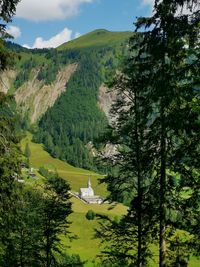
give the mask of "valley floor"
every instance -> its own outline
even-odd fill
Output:
[[[97,219],[91,220],[86,219],[86,214],[88,210],[92,210],[96,213],[107,215],[114,218],[118,218],[127,212],[127,208],[121,204],[114,205],[106,204],[99,205],[97,204],[87,204],[74,197],[71,198],[73,212],[69,218],[71,222],[70,230],[77,238],[70,241],[63,237],[63,244],[66,250],[71,254],[79,254],[82,260],[87,261],[85,265],[87,267],[94,267],[94,262],[98,261],[97,257],[100,252],[100,240],[94,238],[95,232],[95,228],[98,228],[98,223]],[[29,132],[26,137],[22,140],[21,147],[23,152],[27,143],[28,143],[31,151],[30,162],[30,166],[34,167],[36,171],[40,167],[45,167],[50,170],[55,171],[64,179],[68,181],[71,187],[72,191],[78,191],[80,187],[87,185],[88,178],[90,177],[95,193],[102,196],[106,196],[106,185],[99,185],[98,179],[102,177],[101,175],[90,171],[74,167],[65,162],[55,158],[53,158],[43,149],[43,145],[31,142],[32,136]],[[39,179],[29,178],[26,182],[32,185],[41,183],[42,177],[37,173]],[[200,259],[193,257],[190,262],[189,267],[200,267]],[[158,267],[158,259],[155,258],[150,267]]]

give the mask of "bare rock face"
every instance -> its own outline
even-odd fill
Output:
[[[111,111],[112,104],[115,102],[116,98],[116,92],[114,91],[109,91],[107,87],[106,86],[102,84],[99,89],[99,96],[98,103],[100,108],[105,114],[110,124],[114,120],[113,116],[112,116],[110,111]]]
[[[16,71],[12,70],[7,70],[5,71],[0,73],[0,92],[2,92],[6,94],[7,94],[10,89],[12,85],[14,80],[15,80],[17,73]]]
[[[61,94],[63,92],[66,90],[66,84],[69,80],[76,70],[79,64],[70,64],[59,71],[55,81],[49,85],[44,85],[43,81],[38,81],[37,77],[39,70],[33,70],[32,73],[32,79],[31,79],[25,83],[17,90],[15,94],[15,98],[19,108],[19,110],[23,117],[28,116],[32,124],[36,122],[47,110],[48,108],[53,106],[55,102]]]
[[[100,108],[105,114],[107,118],[110,125],[111,125],[116,122],[116,118],[115,114],[111,114],[111,112],[112,106],[117,99],[117,95],[116,90],[110,91],[109,90],[106,86],[102,84],[99,89],[99,94],[98,103]],[[99,152],[95,151],[95,156],[99,155],[100,157],[105,158],[111,158],[119,153],[118,152],[117,146],[109,143],[107,143],[104,148]]]

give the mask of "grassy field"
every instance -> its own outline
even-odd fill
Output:
[[[110,209],[114,205],[106,204],[99,205],[97,204],[86,204],[82,202],[74,197],[72,197],[71,200],[73,204],[72,206],[73,212],[70,216],[69,220],[71,221],[70,230],[78,238],[70,242],[68,239],[63,239],[63,243],[66,247],[69,246],[71,247],[67,249],[69,254],[80,254],[82,260],[87,260],[88,261],[85,266],[89,267],[94,266],[92,262],[96,257],[99,251],[100,240],[94,239],[95,228],[97,228],[98,224],[97,220],[91,221],[87,220],[85,216],[88,210],[92,210],[97,213],[108,215],[113,217],[120,216],[126,213],[127,208],[121,204],[117,204],[114,208]],[[60,176],[65,179],[70,183],[72,191],[78,191],[79,188],[87,185],[88,178],[90,177],[95,194],[106,196],[106,189],[105,185],[99,185],[98,180],[102,176],[96,173],[86,170],[80,168],[76,168],[60,160],[53,158],[43,149],[43,145],[31,142],[32,136],[29,132],[26,137],[21,141],[21,147],[23,152],[27,143],[28,143],[30,148],[31,153],[30,160],[30,166],[36,169],[43,166],[53,171],[57,171]],[[37,180],[33,178],[29,178],[26,182],[37,184],[42,182],[42,178],[36,170],[36,176],[41,179]]]
[[[92,260],[95,260],[99,251],[100,244],[100,240],[94,238],[95,232],[94,228],[98,228],[98,223],[96,219],[90,221],[86,219],[85,215],[86,215],[87,211],[92,209],[96,213],[108,215],[112,217],[117,217],[122,215],[126,212],[126,208],[122,205],[119,204],[112,209],[110,209],[111,205],[107,204],[99,205],[89,205],[82,202],[75,198],[72,198],[73,208],[73,213],[71,214],[69,219],[73,222],[70,227],[70,231],[78,237],[78,238],[70,242],[65,240],[64,244],[72,247],[68,250],[71,254],[76,253],[80,255],[83,260],[89,260],[86,266],[93,266]]]
[[[48,152],[44,151],[43,146],[42,144],[38,144],[31,142],[32,136],[31,134],[27,134],[27,136],[22,140],[21,145],[22,151],[24,151],[26,145],[28,142],[31,151],[30,162],[31,167],[38,169],[38,168],[43,166],[50,170],[57,172],[61,177],[69,182],[71,186],[72,191],[78,191],[80,187],[84,187],[87,186],[88,179],[90,178],[92,183],[92,186],[96,194],[104,196],[106,195],[106,186],[102,184],[100,186],[98,180],[98,179],[102,177],[102,176],[94,172],[93,172],[79,168],[76,168],[67,163],[55,158],[51,157]]]
[[[91,47],[102,46],[100,45],[105,46],[110,45],[108,46],[119,44],[126,40],[127,40],[132,36],[132,32],[111,32],[106,30],[100,29],[99,29],[84,35],[78,38],[64,44],[58,47],[58,50],[69,49],[82,48]]]
[[[63,244],[68,252],[71,254],[79,254],[82,260],[87,261],[84,267],[93,267],[96,259],[100,251],[100,240],[94,238],[95,232],[95,228],[98,228],[98,223],[96,219],[91,221],[87,220],[85,216],[88,210],[92,210],[97,213],[108,215],[114,217],[119,217],[126,213],[127,208],[121,204],[117,204],[112,210],[111,205],[107,204],[100,205],[94,204],[88,205],[73,197],[71,199],[73,212],[68,219],[71,221],[70,230],[78,238],[71,241],[65,238],[63,240]],[[98,179],[102,177],[97,173],[74,167],[60,160],[51,157],[43,148],[42,144],[36,144],[31,141],[32,137],[31,134],[27,134],[27,136],[22,140],[21,145],[22,151],[24,151],[26,143],[28,143],[31,151],[30,162],[31,166],[37,169],[42,166],[54,171],[58,172],[60,176],[67,180],[70,184],[73,191],[78,191],[79,188],[86,185],[89,177],[91,178],[92,183],[95,193],[105,196],[106,194],[106,189],[105,185],[98,185]],[[200,267],[200,260],[192,256],[189,267]],[[38,183],[42,182],[42,177],[36,172],[40,180],[29,179],[29,183]],[[158,256],[153,263],[152,261],[151,267],[158,267]],[[70,245],[70,249],[66,247]]]

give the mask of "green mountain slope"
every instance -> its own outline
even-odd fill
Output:
[[[104,111],[100,96],[100,89],[110,71],[117,68],[119,62],[118,55],[127,53],[127,46],[128,40],[132,33],[128,32],[111,32],[104,30],[96,30],[72,41],[65,44],[56,49],[40,49],[28,50],[15,45],[9,44],[9,48],[18,53],[20,60],[17,59],[12,75],[10,74],[7,84],[8,93],[14,94],[17,103],[18,109],[23,121],[23,128],[34,130],[34,142],[43,143],[47,151],[53,156],[66,161],[75,166],[94,170],[96,167],[92,153],[88,149],[95,141],[104,130],[108,124],[108,120]]]
[[[83,48],[90,47],[109,46],[115,46],[125,42],[124,41],[131,37],[132,33],[133,32],[111,32],[103,29],[99,29],[89,33],[76,39],[69,42],[65,43],[58,47],[58,50],[68,49]]]

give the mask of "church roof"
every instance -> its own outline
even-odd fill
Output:
[[[84,193],[85,191],[85,193],[91,190],[89,189],[91,188],[80,188],[80,191]]]

